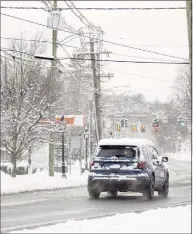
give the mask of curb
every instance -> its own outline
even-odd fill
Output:
[[[78,185],[76,186],[70,186],[61,188],[57,188],[43,189],[39,189],[28,191],[29,190],[18,192],[13,192],[5,193],[1,193],[1,197],[4,196],[8,196],[22,194],[32,194],[36,192],[42,192],[46,191],[44,192],[51,191],[60,191],[70,189],[76,188],[75,189],[77,188],[86,187],[86,185]]]

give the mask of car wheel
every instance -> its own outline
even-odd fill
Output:
[[[152,175],[147,189],[147,191],[146,189],[143,193],[144,198],[149,199],[147,200],[151,200],[153,198],[154,194],[154,192],[155,180],[153,176]]]
[[[112,197],[116,197],[118,192],[116,191],[108,191],[107,194]]]
[[[89,190],[89,194],[90,198],[94,199],[98,199],[100,196],[100,192],[95,190]]]
[[[158,191],[158,195],[161,197],[165,197],[164,198],[168,197],[169,189],[169,175],[167,174],[166,178],[161,190]]]

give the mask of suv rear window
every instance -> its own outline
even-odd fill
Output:
[[[128,147],[116,147],[112,146],[114,147],[104,146],[106,147],[100,147],[96,155],[98,157],[112,157],[110,156],[122,157],[120,156],[125,157],[134,158],[136,155],[136,150],[135,152],[134,148]]]

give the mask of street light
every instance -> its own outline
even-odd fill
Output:
[[[85,130],[84,135],[86,148],[85,157],[85,170],[88,170],[88,143],[89,133],[87,127],[85,127]]]
[[[52,61],[55,60],[54,56],[49,56],[41,54],[36,54],[35,53],[34,58],[39,59]]]

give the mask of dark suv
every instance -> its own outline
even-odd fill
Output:
[[[159,196],[166,197],[168,196],[169,186],[169,174],[167,165],[164,163],[168,161],[168,158],[159,156],[151,141],[143,139],[132,139],[126,138],[124,139],[103,139],[99,141],[98,147],[90,163],[90,170],[88,178],[88,191],[91,198],[99,198],[101,192],[108,192],[111,196],[116,196],[118,191],[123,192],[131,191],[142,193],[149,201],[154,196],[154,191],[158,191]]]

